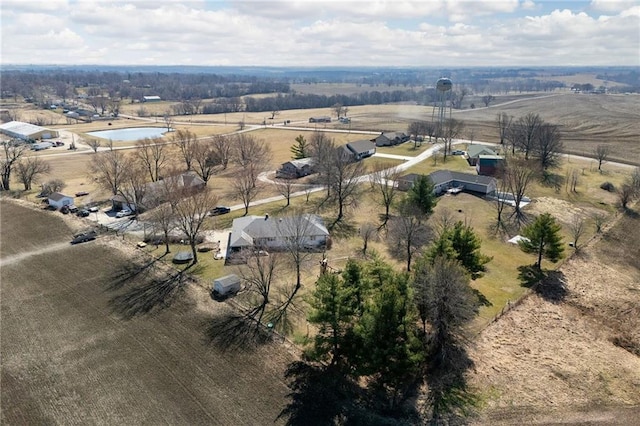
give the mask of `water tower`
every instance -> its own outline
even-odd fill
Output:
[[[438,123],[441,127],[446,118],[446,114],[447,100],[450,104],[453,82],[448,78],[439,78],[436,84],[436,90],[438,109]],[[451,105],[449,105],[450,111],[449,117],[451,115]]]

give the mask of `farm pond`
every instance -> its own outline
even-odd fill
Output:
[[[115,141],[134,141],[146,138],[152,138],[161,137],[168,131],[163,127],[137,127],[133,128],[129,128],[109,130],[88,132],[88,135]]]

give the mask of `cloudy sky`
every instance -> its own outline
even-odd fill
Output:
[[[0,4],[2,47],[1,64],[202,65],[308,66],[466,66],[640,65],[640,0],[543,1],[527,0],[426,0],[418,1],[384,0],[351,1],[313,0],[216,0],[2,0]]]

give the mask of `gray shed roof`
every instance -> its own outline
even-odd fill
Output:
[[[71,198],[73,197],[57,192],[53,192],[55,193],[51,193],[48,197],[48,199],[55,201],[59,201],[65,198]]]
[[[467,156],[470,158],[475,158],[482,154],[495,155],[496,153],[494,150],[489,147],[482,145],[470,145],[467,149]]]

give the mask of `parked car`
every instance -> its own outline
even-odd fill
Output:
[[[69,207],[65,205],[60,208],[60,212],[63,214],[68,214],[70,210],[69,211]]]
[[[80,217],[86,217],[90,215],[90,214],[89,210],[84,209],[80,209],[76,214]]]
[[[72,213],[77,213],[79,209],[74,205],[69,205],[68,208],[69,212]]]
[[[86,232],[74,235],[71,244],[76,244],[85,242],[93,240],[95,240],[97,236],[97,232],[95,230],[91,230]]]
[[[85,196],[89,194],[90,193],[85,191],[82,191],[78,192],[74,195],[77,197]]]
[[[451,155],[464,155],[464,151],[460,150],[455,150],[451,152]]]
[[[99,210],[99,208],[95,206],[93,206],[88,209],[90,213],[91,212],[98,212]]]
[[[60,146],[64,146],[65,145],[64,142],[60,141],[56,141],[55,144],[55,146],[60,147]]]
[[[231,211],[229,207],[223,206],[218,206],[214,208],[210,211],[210,215],[215,216],[229,213]]]
[[[120,218],[132,215],[133,213],[131,210],[127,209],[123,209],[116,213],[116,218]]]

